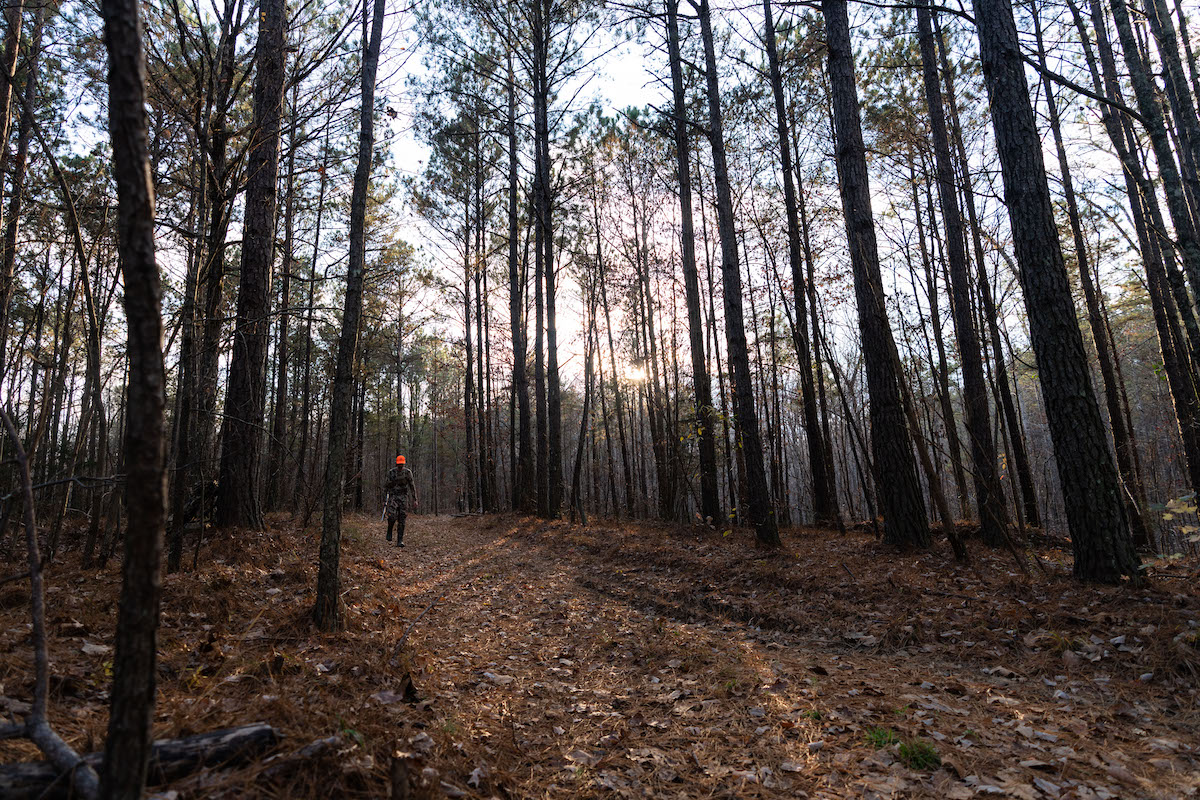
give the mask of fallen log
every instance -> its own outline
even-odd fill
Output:
[[[255,723],[250,725],[213,731],[178,739],[165,739],[154,742],[150,765],[149,784],[154,785],[170,782],[204,767],[234,765],[243,763],[275,746],[283,738],[281,733],[266,723]],[[0,765],[0,797],[10,800],[58,799],[76,796],[71,777],[63,774],[48,761]],[[98,771],[102,766],[103,753],[92,753],[83,757],[83,761]]]

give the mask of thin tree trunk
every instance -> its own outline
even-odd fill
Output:
[[[793,179],[791,144],[785,113],[785,99],[770,0],[763,0],[765,27],[764,37],[768,59],[769,74],[774,102],[788,232],[789,263],[791,270],[793,301],[797,323],[792,328],[801,381],[801,395],[812,485],[814,513],[817,523],[831,523],[836,516],[835,501],[831,490],[832,480],[827,470],[826,445],[819,420],[807,327],[806,283],[803,270],[803,250],[796,190]]]
[[[719,522],[721,515],[717,479],[714,429],[715,423],[711,392],[711,383],[704,352],[704,334],[700,306],[698,271],[695,258],[695,239],[692,204],[690,144],[687,132],[686,108],[679,40],[678,17],[678,0],[666,0],[668,57],[671,71],[674,109],[673,129],[681,214],[681,258],[685,286],[698,441],[700,478],[700,515],[711,525]]]
[[[708,0],[691,1],[700,19],[705,58],[709,120],[708,134],[713,156],[718,216],[718,227],[722,256],[722,273],[727,351],[733,379],[738,437],[740,441],[739,453],[745,458],[750,521],[754,524],[759,544],[771,547],[780,545],[776,515],[767,481],[757,415],[754,406],[754,395],[743,318],[741,277],[731,190],[726,159],[715,46]]]
[[[996,469],[996,449],[992,434],[981,346],[971,311],[971,282],[966,252],[963,221],[954,180],[953,168],[929,9],[919,6],[917,16],[924,82],[932,135],[952,297],[951,307],[962,368],[967,432],[971,449],[972,473],[981,523],[981,539],[994,547],[1002,542],[1006,525],[1004,499]]]
[[[8,333],[9,312],[12,296],[18,232],[20,223],[29,149],[34,119],[34,105],[37,94],[38,65],[41,52],[42,35],[47,9],[46,4],[40,4],[37,10],[24,72],[25,76],[18,129],[15,158],[12,164],[11,188],[6,215],[2,253],[0,253],[0,370],[4,364]],[[15,65],[19,39],[22,2],[17,1],[6,9],[9,25],[5,46],[5,60],[2,70]],[[8,122],[11,112],[9,105],[12,88],[7,78],[0,87],[0,134],[0,149],[7,142]],[[14,73],[10,71],[5,73],[10,79]]]
[[[281,262],[282,280],[278,320],[278,332],[276,352],[276,384],[268,453],[268,479],[266,505],[268,511],[279,510],[284,493],[284,477],[286,473],[287,440],[288,377],[290,348],[289,337],[291,281],[294,257],[295,158],[298,145],[297,134],[299,112],[297,106],[298,81],[292,87],[290,123],[288,137],[287,178],[285,182],[283,246]]]
[[[363,40],[367,45],[363,54],[359,143],[350,210],[349,252],[345,301],[338,346],[330,416],[329,452],[325,476],[321,546],[314,620],[318,628],[325,631],[340,630],[344,625],[341,603],[339,566],[344,462],[349,430],[351,397],[360,325],[365,264],[365,223],[374,152],[374,101],[376,78],[387,0],[375,0],[370,22],[369,37],[367,15],[364,7]]]
[[[1200,297],[1200,243],[1183,183],[1175,158],[1158,97],[1158,91],[1134,33],[1125,0],[1111,0],[1111,7],[1142,122],[1149,136],[1176,236],[1183,266],[1194,295]],[[1099,0],[1091,0],[1093,23],[1099,37],[1101,28],[1106,24]]]
[[[141,798],[148,766],[155,699],[157,639],[160,587],[159,565],[166,518],[165,450],[165,370],[163,365],[160,274],[155,261],[155,217],[145,97],[145,71],[139,5],[135,0],[103,0],[102,10],[109,61],[109,123],[113,149],[113,171],[118,193],[118,237],[128,335],[128,411],[138,417],[137,425],[125,425],[128,518],[116,634],[109,722],[101,787],[102,798]]]
[[[1010,380],[999,327],[1000,315],[993,298],[987,272],[980,225],[977,215],[973,185],[958,111],[953,72],[950,68],[939,19],[934,17],[935,35],[942,75],[946,83],[946,104],[949,109],[955,151],[958,157],[963,196],[976,264],[976,282],[986,322],[998,387],[999,403],[1009,435],[1012,461],[1020,492],[1020,504],[1024,512],[1024,520],[1029,526],[1040,527],[1041,521],[1029,457],[1014,399],[1015,388]]]
[[[516,399],[519,432],[517,436],[518,451],[514,474],[513,507],[525,513],[532,512],[536,496],[530,489],[530,482],[534,477],[533,453],[527,368],[527,336],[524,303],[526,292],[522,266],[518,261],[518,229],[519,157],[517,146],[517,105],[515,79],[511,51],[507,54],[508,82],[507,88],[508,108],[507,128],[508,142],[508,242],[510,305],[510,319],[513,347],[513,389]]]
[[[312,411],[312,331],[314,320],[314,307],[316,278],[316,268],[321,249],[322,212],[328,183],[327,173],[331,116],[327,121],[325,141],[323,147],[313,246],[308,279],[302,390],[301,394],[300,431],[296,457],[296,478],[294,483],[292,505],[293,513],[302,506],[302,495],[308,490],[308,457],[310,426],[310,418]]]

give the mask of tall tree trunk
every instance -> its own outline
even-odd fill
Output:
[[[1200,212],[1200,174],[1200,121],[1187,79],[1171,14],[1164,0],[1145,0],[1144,12],[1155,40],[1160,59],[1166,92],[1181,141],[1180,158],[1186,183],[1190,190],[1194,216]]]
[[[1044,164],[1010,0],[974,0],[984,76],[989,98],[1019,270],[1038,369],[1074,552],[1076,578],[1089,581],[1116,582],[1123,576],[1139,578],[1139,560],[1132,546],[1118,479],[1092,387],[1062,253],[1057,236]]]
[[[470,212],[471,200],[469,190],[464,204],[463,295],[465,372],[463,384],[463,417],[465,441],[464,463],[466,476],[465,498],[468,512],[476,510],[479,498],[476,453],[474,401],[474,356],[472,330],[471,289],[473,266],[471,262],[471,217]]]
[[[350,210],[349,253],[344,310],[339,338],[330,416],[329,450],[325,475],[321,546],[314,619],[319,630],[330,631],[341,629],[345,625],[341,610],[339,566],[344,463],[349,434],[351,397],[360,325],[365,264],[365,223],[374,152],[374,101],[376,78],[387,0],[375,0],[368,33],[368,18],[364,7],[363,40],[367,47],[363,51],[359,143]]]
[[[12,102],[14,82],[20,57],[23,22],[24,0],[11,0],[4,8],[5,28],[3,59],[0,63],[0,130],[0,176],[7,173],[10,154],[8,145],[12,113]],[[4,343],[6,336],[8,289],[12,274],[10,270],[2,273],[3,286],[0,290],[0,299],[5,302],[0,308],[0,365],[3,365]],[[42,3],[38,6],[35,36],[40,37],[40,30],[46,4]],[[14,172],[13,193],[19,195],[22,189],[21,182]],[[37,59],[35,47],[26,75],[33,75],[33,62]],[[24,164],[18,168],[24,170]]]
[[[593,287],[587,287],[585,293],[587,300],[587,316],[584,327],[585,335],[584,392],[579,433],[577,440],[572,479],[572,489],[570,501],[570,518],[573,523],[578,510],[583,525],[587,526],[587,518],[581,493],[581,479],[584,450],[587,435],[592,393],[592,364],[593,352],[592,345],[595,332],[595,300]]]
[[[837,138],[837,155],[844,212],[849,243],[870,400],[871,438],[878,499],[884,519],[884,542],[901,547],[927,547],[930,543],[929,526],[913,455],[912,444],[891,353],[895,346],[885,307],[856,88],[846,0],[822,0],[828,43],[828,66]]]
[[[517,446],[518,450],[514,473],[513,507],[525,513],[532,512],[536,498],[530,487],[534,472],[527,362],[527,335],[524,303],[526,292],[522,266],[518,259],[518,240],[519,155],[517,147],[517,105],[515,79],[511,51],[507,55],[508,80],[507,89],[508,112],[507,123],[508,147],[508,243],[510,303],[510,319],[513,347],[513,390],[516,396],[518,424]]]
[[[1150,548],[1149,533],[1144,516],[1145,496],[1141,483],[1134,469],[1134,433],[1125,424],[1115,366],[1116,356],[1100,306],[1097,288],[1092,280],[1090,259],[1079,213],[1052,82],[1044,72],[1047,68],[1040,15],[1032,9],[1039,61],[1043,70],[1043,85],[1048,116],[1058,158],[1066,205],[1087,312],[1089,326],[1096,349],[1115,450],[1118,470],[1123,484],[1122,495],[1135,546],[1144,551]]]
[[[965,519],[970,516],[970,505],[957,423],[950,397],[949,369],[943,332],[937,284],[937,272],[933,265],[934,257],[926,240],[925,227],[917,186],[916,167],[917,157],[914,152],[910,156],[912,163],[910,185],[929,310],[927,327],[924,315],[920,315],[920,319],[934,385],[949,453],[951,468],[957,492],[960,513]],[[935,247],[939,245],[931,196],[927,196],[928,214]],[[925,160],[921,159],[922,172],[928,192],[929,174]],[[937,361],[935,366],[931,345],[936,347]],[[933,423],[929,420],[930,436],[934,436]],[[932,341],[927,328],[933,328]],[[903,380],[903,376],[898,370],[897,375]],[[913,430],[919,437],[919,429]]]
[[[678,15],[678,0],[666,0],[667,41],[672,83],[674,115],[673,126],[681,215],[681,256],[685,287],[699,451],[700,485],[700,514],[711,526],[719,523],[721,516],[716,467],[715,422],[710,379],[705,356],[703,322],[700,309],[699,280],[695,256],[695,238],[693,216],[689,136],[687,132],[686,107],[679,40]]]
[[[713,156],[719,231],[727,348],[735,396],[737,430],[740,443],[739,452],[745,459],[749,518],[754,524],[758,541],[764,546],[778,546],[780,542],[776,516],[767,481],[750,369],[742,307],[742,289],[733,205],[726,158],[715,46],[708,0],[691,1],[700,18],[705,58],[709,120],[708,134]]]
[[[207,485],[214,477],[213,436],[217,428],[217,396],[218,372],[224,316],[223,304],[226,240],[238,180],[235,169],[229,163],[227,148],[233,134],[229,127],[230,96],[235,78],[237,39],[242,27],[241,6],[234,0],[226,0],[216,58],[216,82],[207,112],[205,135],[209,166],[207,170],[209,218],[204,250],[205,258],[199,281],[203,288],[204,302],[196,386],[197,416],[191,449],[200,467],[200,483]]]
[[[626,436],[624,400],[620,385],[620,374],[617,369],[615,354],[615,343],[609,302],[607,294],[607,281],[605,275],[605,262],[599,247],[599,222],[598,207],[594,202],[594,210],[597,235],[597,253],[599,257],[597,263],[599,279],[601,304],[604,311],[614,395],[615,414],[617,418],[618,434],[622,462],[625,494],[625,513],[630,516],[634,516],[635,499],[631,458]],[[629,436],[632,438],[632,421]],[[614,506],[618,505],[615,497]]]
[[[919,41],[937,175],[942,220],[945,227],[945,244],[949,270],[955,331],[962,368],[967,432],[971,447],[972,471],[983,540],[994,547],[1002,542],[1006,525],[1003,493],[996,470],[996,449],[992,435],[981,347],[971,311],[971,280],[967,261],[963,223],[955,182],[929,8],[922,6],[917,11]]]
[[[125,426],[126,494],[128,517],[116,635],[110,715],[101,788],[102,798],[141,798],[149,761],[156,682],[157,633],[160,590],[159,567],[166,517],[165,444],[165,370],[163,365],[160,274],[155,261],[154,193],[149,160],[149,139],[145,100],[145,71],[139,5],[135,0],[103,0],[102,9],[109,60],[109,121],[113,150],[113,171],[118,193],[118,238],[128,333],[128,407],[139,423]]]
[[[254,118],[248,164],[248,174],[237,309],[221,442],[220,475],[216,514],[218,526],[261,529],[265,526],[258,492],[267,380],[266,361],[269,338],[270,295],[275,249],[275,226],[281,123],[284,86],[286,3],[282,0],[260,0],[254,93]]]
[[[814,515],[818,523],[834,522],[836,511],[831,485],[832,481],[827,471],[826,446],[820,425],[813,376],[811,350],[807,330],[806,283],[803,268],[803,252],[796,189],[794,185],[790,138],[785,112],[786,101],[777,50],[771,0],[763,0],[765,27],[764,35],[768,60],[769,74],[774,101],[788,231],[789,263],[791,270],[793,300],[797,323],[791,327],[799,365],[804,421],[813,493]]]
[[[560,382],[557,349],[556,286],[551,169],[549,110],[550,95],[550,40],[552,35],[551,4],[545,0],[533,0],[533,96],[535,161],[534,194],[537,255],[541,260],[540,280],[544,281],[545,349],[545,458],[546,498],[540,512],[543,517],[555,517],[561,509],[563,489]],[[539,431],[543,428],[539,417]]]
[[[973,183],[958,110],[953,72],[950,67],[939,19],[934,17],[935,35],[942,75],[946,83],[946,104],[950,112],[955,153],[958,157],[963,196],[975,259],[977,286],[988,330],[988,338],[992,352],[1000,405],[1006,428],[1010,432],[1009,445],[1020,494],[1020,506],[1024,513],[1024,520],[1029,526],[1040,527],[1041,522],[1031,465],[1014,396],[1016,388],[1010,380],[1002,345],[1000,329],[1000,315],[994,301],[987,272],[980,224],[977,216]]]
[[[1158,91],[1135,36],[1125,0],[1111,0],[1111,7],[1142,122],[1149,136],[1176,236],[1181,259],[1194,296],[1200,297],[1200,243],[1193,218],[1158,98]],[[1106,24],[1099,0],[1090,0],[1093,22],[1099,36],[1100,28]]]
[[[545,251],[541,239],[545,232],[540,222],[535,219],[534,231],[535,267],[534,273],[535,293],[535,342],[534,346],[535,402],[537,446],[536,473],[536,503],[539,516],[546,518],[550,516],[549,475],[549,436],[547,422],[546,375],[545,364],[544,285],[543,274],[546,268]],[[541,161],[540,148],[536,148],[535,161]],[[540,213],[535,202],[534,213],[536,218]],[[535,170],[535,176],[540,173],[540,165]]]
[[[296,456],[296,477],[293,489],[292,503],[293,514],[302,506],[302,496],[307,492],[309,479],[308,456],[310,433],[310,418],[312,410],[312,331],[314,320],[314,308],[317,262],[321,252],[321,238],[322,216],[328,183],[327,170],[330,151],[329,146],[331,113],[327,120],[325,140],[322,149],[322,157],[312,255],[309,268],[304,345],[303,374],[299,420],[300,426]]]
[[[285,205],[283,229],[283,248],[281,262],[282,281],[279,297],[278,330],[276,353],[276,376],[275,397],[268,450],[268,476],[266,510],[277,511],[282,503],[286,470],[287,448],[288,397],[290,298],[294,254],[295,156],[298,145],[297,134],[299,112],[297,106],[298,82],[294,82],[292,89],[288,142],[287,175],[285,182]]]
[[[1161,212],[1151,211],[1151,206],[1157,208],[1157,195],[1146,174],[1141,159],[1136,157],[1126,141],[1132,129],[1127,120],[1121,120],[1110,106],[1101,104],[1101,119],[1123,169],[1126,191],[1147,276],[1148,289],[1162,356],[1185,458],[1185,464],[1193,490],[1200,488],[1200,438],[1196,426],[1198,407],[1194,374],[1187,364],[1187,348],[1179,349],[1175,343],[1187,341],[1178,332],[1171,306],[1172,293],[1160,245],[1161,221],[1154,222]],[[1105,62],[1103,78],[1090,44],[1082,13],[1075,2],[1068,2],[1082,45],[1096,94],[1123,101],[1106,30],[1097,29],[1097,43]],[[1183,309],[1191,316],[1190,306]]]
[[[26,61],[15,156],[12,164],[11,189],[7,207],[2,251],[0,255],[0,371],[5,361],[10,306],[12,297],[18,233],[20,224],[29,149],[33,125],[39,61],[47,4],[38,5]],[[5,61],[2,70],[15,65],[19,41],[22,2],[16,2],[6,9],[10,25],[5,44]],[[7,141],[8,119],[11,114],[9,103],[12,90],[8,79],[0,89],[0,113],[4,114],[0,122],[0,148],[4,148]],[[14,73],[6,72],[10,79]]]

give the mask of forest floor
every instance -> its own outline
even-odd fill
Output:
[[[342,541],[348,628],[344,634],[318,634],[310,623],[318,536],[275,518],[270,533],[242,533],[204,548],[199,568],[164,580],[156,736],[174,737],[263,720],[287,735],[275,752],[248,765],[203,771],[156,789],[159,797],[468,797],[491,798],[666,797],[1176,798],[1200,794],[1200,590],[1196,561],[1155,561],[1148,588],[1088,588],[1070,581],[1065,552],[1041,549],[1046,574],[1024,578],[1005,554],[974,547],[975,567],[955,566],[942,547],[923,555],[897,556],[864,533],[791,530],[777,553],[759,551],[748,533],[728,536],[677,526],[599,522],[587,528],[515,517],[411,517],[404,550],[385,543],[379,520],[348,517]],[[80,751],[97,750],[103,741],[118,569],[86,572],[65,564],[48,572],[48,613],[53,642],[52,724]],[[26,587],[0,586],[0,716],[32,697]],[[0,763],[38,758],[28,742],[0,742]]]

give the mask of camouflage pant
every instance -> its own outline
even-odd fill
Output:
[[[408,496],[404,494],[397,495],[395,494],[388,497],[386,508],[386,515],[389,521],[403,521],[406,517],[408,509]]]

